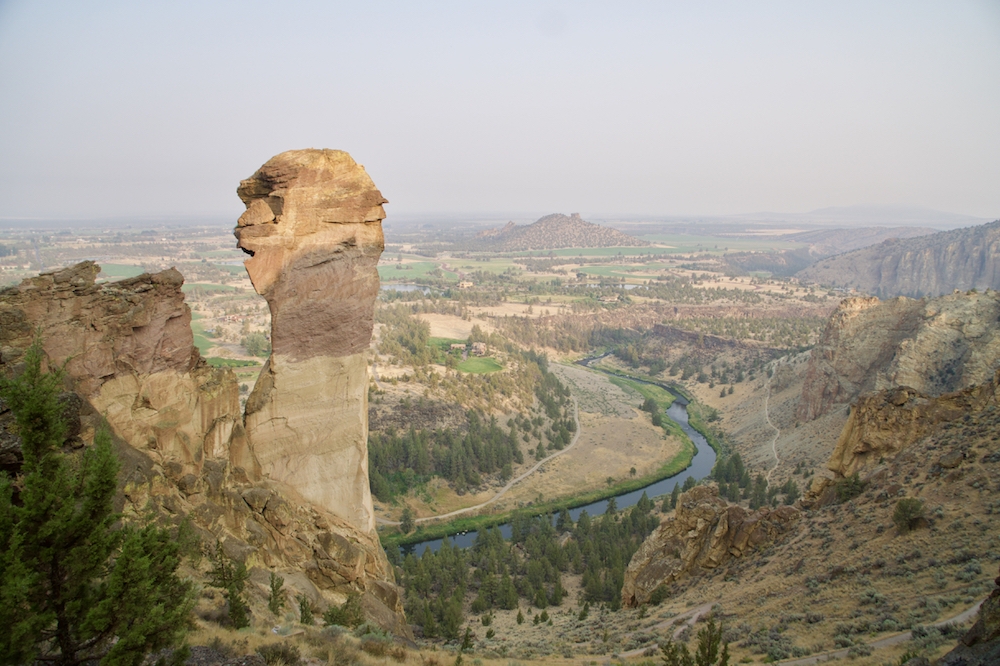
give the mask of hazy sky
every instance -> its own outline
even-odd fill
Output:
[[[0,1],[0,217],[37,216],[75,217],[201,215],[239,216],[235,186],[273,155],[291,148],[324,147],[348,150],[365,167],[389,201],[389,215],[428,212],[582,211],[597,214],[716,214],[769,210],[787,212],[853,204],[904,204],[1000,218],[1000,1],[962,2],[602,2],[162,2]]]

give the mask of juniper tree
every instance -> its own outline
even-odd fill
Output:
[[[102,429],[81,456],[73,458],[61,452],[66,432],[59,395],[62,379],[60,372],[43,373],[41,344],[37,341],[25,352],[23,373],[13,379],[0,379],[0,395],[12,412],[22,447],[23,465],[16,484],[0,473],[0,627],[0,664],[18,664],[38,661],[70,666],[96,660],[113,665],[139,664],[148,653],[176,644],[186,624],[193,602],[190,582],[178,579],[179,547],[166,531],[153,525],[117,527],[122,517],[112,511],[119,467],[108,432]]]

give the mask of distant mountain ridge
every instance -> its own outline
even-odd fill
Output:
[[[611,228],[601,226],[583,220],[577,212],[571,215],[557,214],[548,215],[529,225],[517,225],[511,222],[501,228],[487,230],[479,233],[476,238],[476,246],[495,251],[517,251],[570,248],[615,247],[648,247],[649,243]]]
[[[956,289],[1000,289],[1000,220],[987,224],[951,230],[914,238],[886,240],[878,244],[821,260],[795,274],[802,280],[856,289],[883,297],[902,295],[914,297],[935,296],[949,293]]]

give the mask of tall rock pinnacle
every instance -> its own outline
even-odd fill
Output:
[[[385,245],[380,223],[385,216],[382,204],[386,202],[366,172],[344,151],[310,149],[285,152],[267,161],[253,176],[241,182],[237,192],[246,206],[235,231],[239,247],[252,256],[244,262],[256,291],[267,299],[271,314],[272,354],[248,400],[244,419],[247,435],[264,474],[294,489],[306,500],[323,507],[366,532],[374,531],[374,516],[368,479],[367,354],[373,327],[374,303],[379,287],[377,264]]]

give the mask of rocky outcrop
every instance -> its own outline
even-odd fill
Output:
[[[105,422],[111,427],[122,464],[120,505],[125,517],[151,516],[174,526],[187,519],[204,545],[218,544],[232,557],[245,562],[263,586],[260,597],[266,597],[267,568],[283,574],[291,594],[306,594],[322,607],[358,592],[366,617],[398,635],[408,637],[400,591],[371,523],[372,510],[367,478],[367,371],[363,353],[370,341],[373,302],[379,285],[375,268],[383,244],[380,227],[382,197],[348,155],[332,151],[297,151],[273,159],[239,189],[249,206],[237,230],[241,246],[254,255],[247,265],[256,287],[268,298],[274,322],[273,355],[249,401],[247,415],[240,414],[238,386],[231,370],[208,367],[194,346],[189,312],[181,290],[183,279],[176,269],[102,285],[94,283],[100,268],[91,262],[39,276],[0,292],[0,374],[16,373],[24,350],[40,331],[48,365],[66,369],[70,447],[85,447]],[[19,442],[0,401],[0,468],[15,472],[20,465]]]
[[[991,666],[1000,663],[1000,575],[994,581],[996,586],[991,593],[983,602],[976,622],[961,640],[960,645],[936,662],[940,666]]]
[[[1000,293],[991,290],[984,293],[957,293],[930,300],[915,300],[902,297],[886,301],[865,297],[846,299],[832,315],[819,342],[812,351],[797,415],[800,420],[814,420],[839,405],[848,404],[864,393],[906,386],[928,396],[937,396],[989,381],[1000,358]]]
[[[861,474],[882,460],[890,458],[906,447],[932,432],[942,423],[957,421],[1000,403],[1000,370],[997,370],[990,381],[955,392],[937,396],[929,396],[908,387],[898,387],[863,396],[854,404],[827,467],[839,477]],[[946,460],[942,465],[949,466]]]
[[[368,351],[374,320],[374,303],[380,285],[376,268],[384,244],[381,226],[384,199],[364,170],[345,152],[329,150],[296,150],[277,155],[239,185],[238,194],[246,206],[235,231],[239,247],[252,256],[244,263],[257,292],[267,300],[271,313],[272,354],[248,400],[244,423],[252,448],[265,476],[293,487],[306,500],[334,514],[366,533],[374,533],[374,513],[369,489],[367,456],[368,412]]]
[[[887,297],[902,295],[914,297],[943,295],[955,290],[986,289],[1000,289],[1000,220],[988,224],[958,229],[915,238],[886,240],[880,244],[824,259],[796,274],[802,280],[824,284],[858,289],[867,293]]]
[[[640,547],[626,569],[622,594],[623,605],[633,607],[648,602],[654,590],[662,585],[668,586],[702,569],[714,569],[734,558],[739,558],[785,534],[800,517],[799,511],[793,507],[763,508],[751,512],[737,505],[731,505],[718,496],[718,488],[713,485],[696,487],[680,496],[675,513],[665,519]]]
[[[199,474],[206,459],[224,460],[248,479],[257,478],[258,466],[247,446],[239,413],[238,387],[231,370],[211,368],[201,360],[193,343],[190,311],[181,292],[182,275],[174,269],[102,285],[94,283],[101,268],[89,261],[59,271],[43,274],[0,292],[0,362],[11,368],[38,332],[50,367],[63,367],[74,389],[109,421],[115,433],[140,450],[155,451],[160,461],[178,464],[185,473]],[[88,440],[94,434],[84,426],[83,438]]]
[[[496,251],[521,251],[543,249],[598,247],[646,247],[649,243],[611,228],[605,227],[583,220],[577,212],[571,215],[554,214],[543,217],[530,225],[518,225],[508,222],[504,227],[480,232],[471,247]]]

